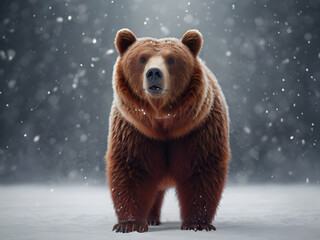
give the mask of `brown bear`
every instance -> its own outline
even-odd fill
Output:
[[[230,158],[228,109],[222,92],[215,77],[198,56],[200,50],[202,46],[202,35],[196,30],[187,31],[180,40],[173,38],[160,39],[148,38],[137,38],[129,29],[122,29],[116,34],[115,43],[119,56],[114,66],[113,81],[114,98],[110,116],[108,147],[106,157],[108,180],[118,222],[113,228],[117,232],[148,231],[148,225],[160,225],[160,212],[165,190],[170,187],[176,188],[181,210],[182,230],[216,230],[211,224],[222,194],[228,170],[228,163]]]

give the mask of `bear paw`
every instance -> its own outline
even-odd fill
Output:
[[[181,228],[181,230],[193,230],[195,231],[200,230],[200,231],[204,230],[209,231],[213,230],[216,231],[216,228],[212,225],[208,223],[182,223]]]
[[[160,220],[158,219],[148,219],[148,225],[150,225],[157,226],[161,224]]]
[[[113,231],[125,233],[127,233],[135,231],[139,232],[141,232],[139,233],[148,231],[148,225],[145,223],[143,223],[135,221],[124,221],[114,225],[114,226],[112,230]]]

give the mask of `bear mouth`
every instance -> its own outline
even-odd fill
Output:
[[[153,85],[147,88],[143,88],[144,91],[148,93],[151,97],[156,98],[158,98],[162,96],[168,92],[169,90],[170,89],[165,89],[160,86],[156,85]]]
[[[162,88],[156,85],[154,85],[148,88],[148,90],[150,90],[154,92],[157,92],[162,91]]]

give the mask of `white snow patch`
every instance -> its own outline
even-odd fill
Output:
[[[177,200],[173,190],[169,190],[166,195],[162,212],[162,225],[158,227],[154,226],[150,227],[148,232],[141,234],[137,233],[123,234],[110,231],[116,222],[113,206],[107,186],[101,187],[69,186],[64,187],[60,186],[0,186],[0,233],[1,239],[27,239],[40,240],[66,239],[70,240],[93,239],[137,239],[141,240],[145,239],[162,240],[167,238],[188,240],[193,239],[275,239],[279,240],[288,239],[320,239],[320,207],[319,203],[320,195],[319,186],[306,184],[297,186],[292,185],[272,186],[268,185],[246,186],[228,186],[225,190],[216,219],[213,224],[217,227],[217,231],[206,232],[180,231],[179,209]]]
[[[288,64],[290,62],[289,58],[287,58],[283,60],[282,63],[283,64]]]
[[[3,61],[4,60],[6,59],[6,55],[5,51],[1,50],[0,51],[0,57]],[[320,58],[320,53],[319,56]]]
[[[97,62],[101,59],[98,57],[93,57],[92,56],[91,61],[96,62]]]
[[[161,26],[161,30],[165,36],[169,35],[170,31],[166,26]]]
[[[108,49],[105,54],[108,55],[110,55],[114,53],[114,49]]]
[[[61,23],[65,20],[61,17],[57,17],[56,20],[58,23]]]
[[[16,55],[16,54],[15,50],[11,49],[10,48],[7,52],[8,60],[10,61],[14,60],[13,59]]]
[[[12,79],[8,81],[8,84],[7,84],[10,89],[12,89],[16,86],[16,82],[17,83],[15,79]]]
[[[88,138],[86,134],[82,134],[80,137],[80,141],[83,142],[87,141],[87,137]]]
[[[79,79],[84,76],[85,76],[86,72],[85,70],[81,70],[77,72],[74,77],[73,81],[72,88],[75,89],[77,88],[79,83]],[[82,64],[79,65],[82,66]]]
[[[194,18],[191,14],[187,14],[184,18],[183,20],[187,23],[189,24],[193,23],[194,19]]]
[[[39,135],[36,135],[35,137],[34,135],[33,142],[38,142],[40,140],[40,136]]]
[[[250,134],[251,133],[251,129],[249,127],[245,126],[244,128],[244,132],[247,134]]]
[[[233,54],[229,51],[226,51],[225,54],[225,56],[229,57],[230,56]]]

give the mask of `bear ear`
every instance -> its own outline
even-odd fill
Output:
[[[202,46],[202,37],[201,33],[197,30],[188,30],[183,36],[181,40],[184,45],[186,45],[194,56],[197,56]]]
[[[120,56],[122,56],[131,44],[132,45],[136,40],[136,38],[134,34],[128,29],[122,29],[118,31],[115,40],[115,45]]]

